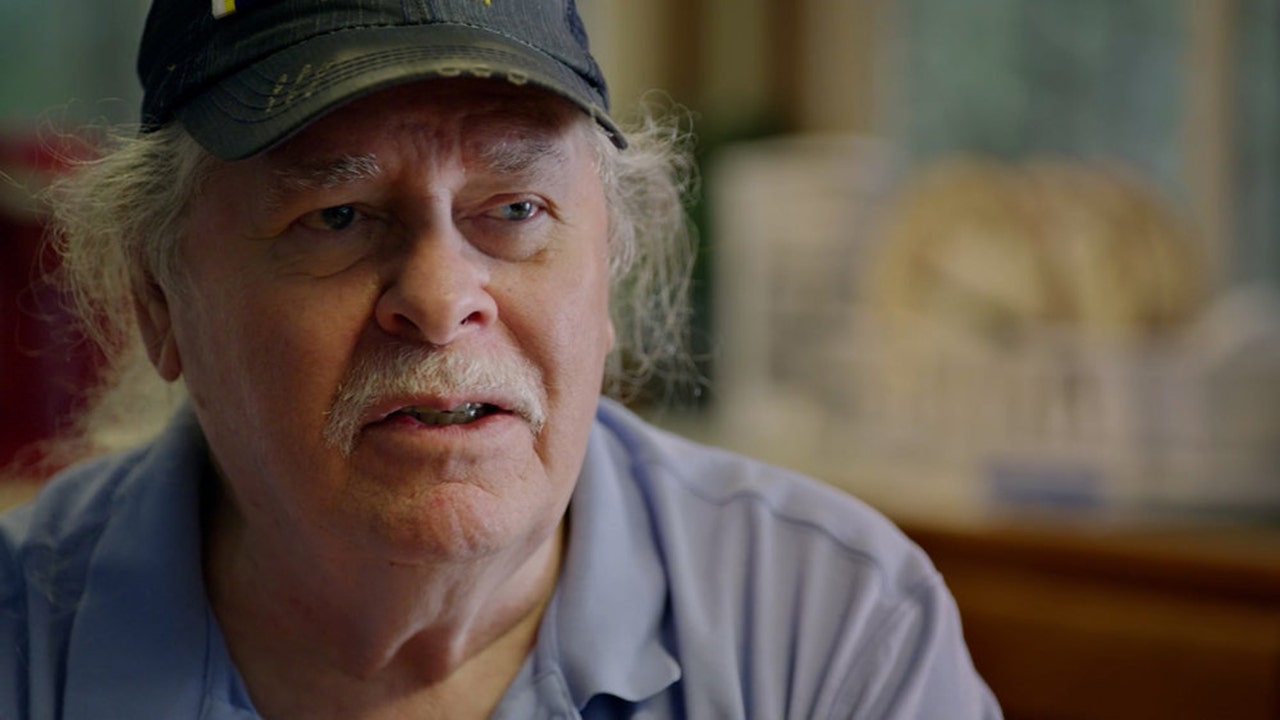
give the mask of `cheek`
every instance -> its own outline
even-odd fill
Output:
[[[605,360],[613,345],[614,333],[608,310],[608,285],[604,274],[593,276],[578,276],[576,283],[570,285],[571,291],[563,293],[553,317],[554,327],[548,334],[556,339],[555,353],[562,375],[555,380],[555,386],[572,389],[579,402],[593,414],[601,387]],[[548,302],[543,308],[554,306]]]
[[[568,332],[580,334],[581,338],[577,352],[585,354],[591,363],[599,365],[602,373],[605,356],[614,348],[615,332],[610,313],[610,251],[608,238],[608,218],[602,188],[593,179],[582,203],[587,209],[581,229],[582,246],[588,249],[578,272],[566,282],[565,287],[572,295],[568,302]]]
[[[613,330],[608,311],[608,277],[603,257],[584,254],[556,266],[554,272],[540,273],[535,281],[531,275],[511,276],[512,283],[499,291],[499,319],[509,332],[516,347],[542,369],[553,418],[559,415],[578,423],[584,414],[593,415],[601,387],[605,359],[613,345]]]
[[[344,294],[337,292],[315,293],[296,293],[282,292],[247,300],[243,321],[240,366],[255,379],[250,384],[270,413],[294,423],[308,418],[319,424],[329,408],[333,394],[342,377],[369,313],[367,304],[344,301]]]
[[[562,350],[571,357],[570,364],[579,365],[579,372],[589,372],[597,365],[603,367],[605,357],[613,347],[614,331],[609,311],[610,290],[607,253],[604,247],[603,220],[598,231],[601,239],[593,242],[591,250],[548,290],[550,300],[541,304],[543,308],[554,308],[555,337],[561,338]]]
[[[321,296],[280,287],[264,288],[247,283],[213,285],[183,317],[183,343],[187,383],[194,402],[205,411],[215,413],[220,422],[261,437],[285,434],[294,445],[313,430],[308,425],[321,425],[361,324],[346,319],[350,303],[339,302],[340,293],[326,293]]]

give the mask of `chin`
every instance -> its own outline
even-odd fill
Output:
[[[368,544],[367,551],[396,563],[413,564],[478,560],[512,550],[529,549],[530,543],[546,538],[559,523],[564,508],[547,497],[531,497],[524,487],[510,487],[499,492],[483,483],[437,480],[406,493],[388,492],[358,493],[338,505],[344,513],[355,512],[356,517],[338,524],[363,526],[363,531],[351,535],[364,535]]]

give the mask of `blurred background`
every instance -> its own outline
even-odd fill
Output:
[[[692,344],[705,381],[655,388],[637,407],[672,430],[810,472],[885,510],[934,557],[960,603],[975,660],[1013,718],[1280,718],[1280,0],[578,0],[598,58],[611,82],[615,115],[625,118],[642,102],[687,107],[697,136],[703,190],[690,212],[701,238]],[[63,428],[97,362],[92,350],[68,333],[56,297],[38,281],[42,211],[32,195],[60,170],[53,142],[86,126],[136,121],[133,51],[148,4],[142,0],[0,0],[0,25],[11,29],[0,56],[0,467],[38,461],[37,441]]]

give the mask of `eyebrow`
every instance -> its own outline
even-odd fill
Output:
[[[529,134],[517,133],[496,141],[492,140],[473,143],[474,158],[480,165],[492,173],[517,176],[542,175],[562,166],[570,160],[564,144],[540,133]]]
[[[540,177],[550,174],[568,162],[569,155],[564,144],[552,134],[535,129],[517,129],[506,133],[497,138],[489,137],[468,142],[474,161],[491,173],[510,176]],[[279,207],[290,195],[302,192],[332,189],[376,178],[384,171],[375,155],[371,154],[343,155],[330,158],[308,159],[281,165],[271,170],[270,182],[264,193],[263,200],[267,207]]]
[[[331,189],[375,178],[383,171],[374,154],[360,155],[346,155],[334,158],[307,161],[278,167],[272,171],[272,181],[267,191],[266,203],[277,206],[288,194],[299,192]]]

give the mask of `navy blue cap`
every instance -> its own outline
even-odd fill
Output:
[[[251,156],[280,143],[332,109],[380,89],[428,78],[484,77],[543,88],[568,99],[594,118],[620,148],[626,141],[608,115],[608,88],[590,51],[587,36],[573,0],[153,0],[140,45],[137,70],[144,89],[142,112],[143,132],[154,130],[177,119],[206,150],[227,161]]]

